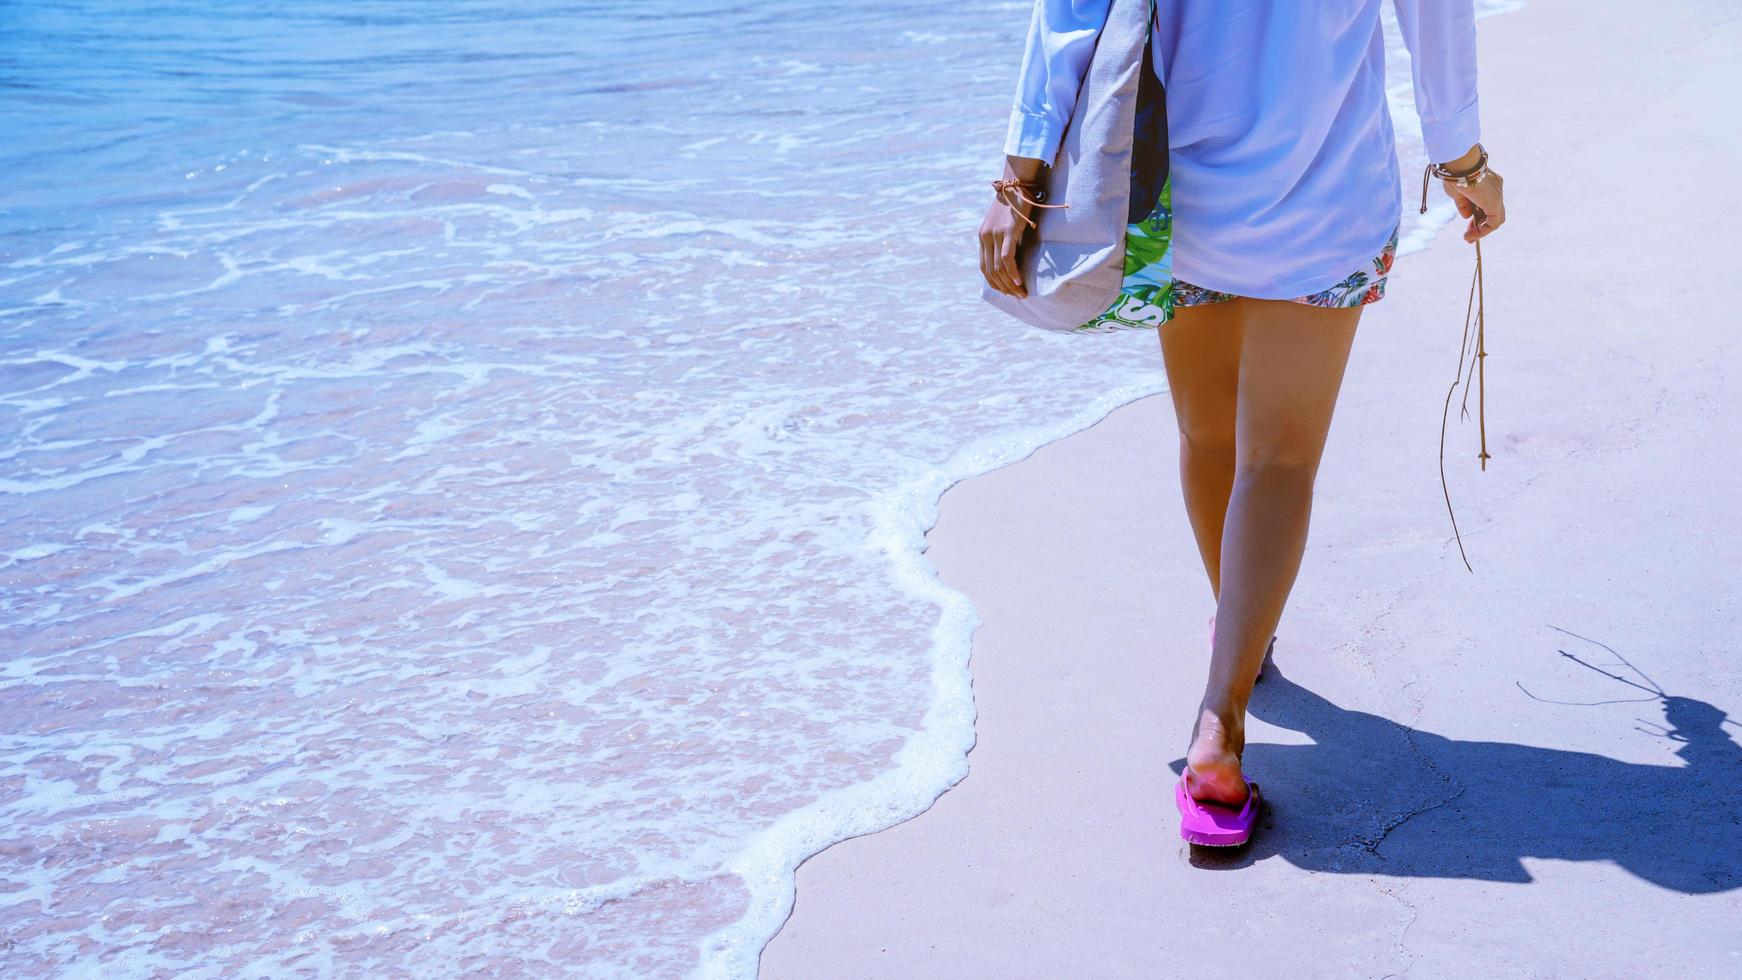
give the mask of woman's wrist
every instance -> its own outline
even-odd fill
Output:
[[[1484,181],[1492,172],[1489,168],[1489,155],[1479,142],[1458,159],[1445,164],[1430,163],[1425,166],[1422,180],[1421,213],[1428,213],[1428,191],[1430,180],[1436,177],[1443,181],[1449,195],[1459,196],[1452,188],[1466,189]]]
[[[1024,183],[1032,183],[1038,178],[1044,165],[1044,161],[1034,158],[1006,155],[1004,173],[1004,178],[1013,178]]]
[[[1475,172],[1484,155],[1483,146],[1478,142],[1462,155],[1454,160],[1438,164],[1439,169],[1443,172],[1456,176]]]

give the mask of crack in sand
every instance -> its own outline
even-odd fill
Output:
[[[1409,920],[1405,922],[1394,943],[1396,952],[1405,962],[1400,970],[1385,975],[1379,980],[1386,980],[1406,974],[1413,967],[1416,956],[1407,949],[1406,941],[1408,933],[1419,917],[1419,911],[1415,905],[1392,888],[1380,886],[1373,879],[1369,879],[1370,883],[1375,885],[1381,893],[1403,905],[1410,913]]]
[[[1442,799],[1404,812],[1385,822],[1376,834],[1352,839],[1346,843],[1359,845],[1366,852],[1382,859],[1379,848],[1394,831],[1419,815],[1448,805],[1460,798],[1467,791],[1467,787],[1435,763],[1420,746],[1416,739],[1417,730],[1413,723],[1420,717],[1425,703],[1412,697],[1416,710],[1411,722],[1403,726],[1406,739],[1416,757],[1445,784],[1456,787],[1456,791]],[[1411,681],[1403,687],[1406,692],[1416,681]]]

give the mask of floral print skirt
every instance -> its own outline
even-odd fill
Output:
[[[1358,307],[1383,299],[1388,274],[1392,267],[1398,243],[1398,232],[1395,228],[1386,245],[1365,267],[1355,270],[1335,285],[1309,295],[1295,298],[1289,301],[1307,305],[1336,308]],[[1174,307],[1199,306],[1236,299],[1235,294],[1208,289],[1176,279],[1172,282]]]

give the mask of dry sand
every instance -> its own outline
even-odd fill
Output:
[[[795,912],[761,957],[764,978],[1238,976],[1262,967],[1279,976],[1742,976],[1742,718],[1736,663],[1742,552],[1737,516],[1742,400],[1733,382],[1742,310],[1742,113],[1742,10],[1731,0],[1637,3],[1534,0],[1524,10],[1481,22],[1485,138],[1509,184],[1510,224],[1487,244],[1489,470],[1476,470],[1474,419],[1452,430],[1447,466],[1474,575],[1453,546],[1436,473],[1440,406],[1454,370],[1472,252],[1447,228],[1429,251],[1400,259],[1388,298],[1364,317],[1322,468],[1308,554],[1279,632],[1274,669],[1255,695],[1247,761],[1273,806],[1251,849],[1221,858],[1195,854],[1178,839],[1170,792],[1203,678],[1211,600],[1183,513],[1176,471],[1177,436],[1167,395],[1143,400],[1019,463],[951,489],[929,542],[942,579],[970,596],[984,619],[972,650],[978,733],[969,775],[913,821],[829,848],[800,867]],[[1665,696],[1604,676],[1561,652],[1645,686],[1615,655],[1631,660]]]

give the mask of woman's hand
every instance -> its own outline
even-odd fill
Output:
[[[1503,190],[1503,177],[1491,168],[1481,179],[1467,186],[1459,186],[1451,181],[1442,181],[1443,189],[1454,202],[1461,216],[1470,219],[1463,235],[1464,241],[1472,243],[1494,231],[1505,222]],[[1466,171],[1475,167],[1481,155],[1481,148],[1477,145],[1457,161],[1444,164],[1445,168],[1455,173]]]
[[[1023,234],[1028,228],[1032,206],[1023,200],[1010,203],[996,197],[987,212],[978,233],[980,268],[987,283],[997,291],[1019,297],[1026,298],[1026,288],[1021,279],[1016,258]],[[1004,177],[1027,182],[1033,182],[1044,162],[1037,159],[1007,156]]]
[[[979,230],[980,267],[985,280],[999,292],[1026,298],[1026,291],[1016,264],[1016,252],[1027,226],[1016,214],[1032,210],[1025,204],[1010,205],[996,199],[990,206]]]

